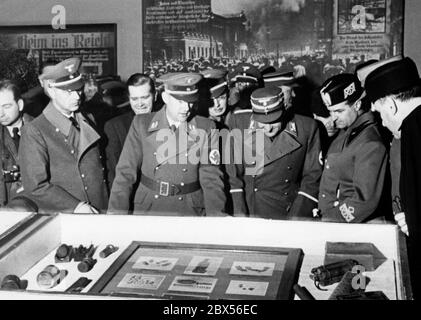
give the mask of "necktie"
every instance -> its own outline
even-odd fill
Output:
[[[18,148],[19,148],[20,137],[19,132],[19,128],[15,127],[14,129],[13,127],[12,133],[13,131],[13,136],[12,138],[17,149]]]
[[[170,128],[173,133],[175,133],[177,129],[178,128],[174,125],[171,125]]]
[[[77,120],[73,117],[69,117],[69,119],[74,127],[78,130],[80,130],[79,124],[78,124]]]

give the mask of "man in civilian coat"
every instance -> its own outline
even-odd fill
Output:
[[[232,129],[242,130],[243,136],[242,141],[236,140],[235,148],[244,145],[244,155],[256,155],[256,160],[243,158],[242,164],[228,165],[227,170],[229,176],[235,216],[242,216],[257,217],[269,219],[290,219],[313,218],[313,211],[317,206],[317,196],[322,168],[319,157],[321,153],[319,132],[316,120],[293,114],[286,107],[282,89],[273,85],[254,91],[251,97],[252,114],[233,114],[231,118]],[[233,162],[238,151],[234,150],[233,155]]]
[[[407,226],[408,239],[407,239],[411,281],[413,292],[413,296],[416,300],[420,298],[421,280],[419,273],[421,269],[421,260],[420,256],[421,242],[421,159],[419,152],[421,141],[421,81],[417,67],[413,60],[407,57],[396,61],[387,63],[375,69],[366,77],[365,88],[372,105],[372,110],[380,113],[383,123],[392,133],[396,139],[401,140],[401,149],[392,149],[391,152],[401,151],[399,156],[392,155],[392,158],[400,156],[400,165],[391,167],[400,171],[400,173],[392,172],[392,176],[399,175],[401,204],[399,204],[400,218],[395,217],[402,229]]]
[[[22,196],[24,190],[22,185],[19,165],[18,164],[18,151],[21,133],[23,125],[28,123],[33,119],[28,115],[23,113],[24,104],[19,86],[10,80],[2,80],[0,84],[0,150],[1,164],[0,187],[0,208],[4,207],[8,207],[13,198],[19,195]]]
[[[110,120],[105,124],[104,131],[107,140],[105,149],[106,155],[107,170],[109,187],[111,189],[115,176],[115,170],[129,130],[132,122],[135,115],[147,114],[152,112],[153,107],[156,100],[156,94],[155,85],[151,78],[143,74],[133,74],[127,82],[127,85],[131,110]]]
[[[130,208],[133,202],[134,214],[142,214],[172,216],[210,216],[223,214],[226,200],[220,165],[220,153],[218,147],[218,134],[215,130],[215,125],[211,120],[192,114],[193,104],[198,101],[198,84],[202,78],[200,74],[184,73],[165,77],[165,91],[161,94],[166,105],[159,111],[155,113],[136,116],[129,131],[117,168],[109,203],[109,214],[131,214]],[[137,181],[141,181],[138,188]]]
[[[24,127],[19,151],[23,185],[29,198],[34,201],[42,212],[89,213],[96,213],[107,208],[107,196],[106,185],[99,147],[100,136],[95,130],[90,120],[78,112],[83,81],[78,71],[81,62],[79,58],[70,58],[58,64],[40,77],[42,80],[46,80],[47,88],[51,101],[42,114]]]

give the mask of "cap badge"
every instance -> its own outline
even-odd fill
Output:
[[[326,107],[330,107],[332,104],[331,98],[329,93],[324,93],[326,92],[321,91],[321,96],[323,101],[326,106]]]
[[[69,73],[73,73],[74,64],[69,65],[64,67]]]
[[[346,88],[344,90],[344,98],[346,99],[350,96],[356,92],[356,87],[354,82]]]
[[[243,66],[243,71],[246,72],[251,68],[248,66]]]
[[[194,80],[193,78],[189,78],[186,80],[187,84],[192,84]]]

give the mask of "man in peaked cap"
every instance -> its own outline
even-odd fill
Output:
[[[243,159],[243,163],[228,166],[228,170],[235,215],[242,215],[272,219],[288,219],[311,218],[313,209],[317,207],[317,197],[322,167],[319,161],[320,147],[319,131],[315,120],[305,117],[293,114],[285,107],[283,91],[279,88],[270,86],[254,91],[251,97],[252,113],[249,117],[247,125],[240,128],[244,131],[243,141],[236,141],[236,145],[244,145],[244,154],[255,154],[259,155],[256,160]],[[264,145],[263,153],[256,150]],[[243,208],[247,208],[247,212],[242,212]]]
[[[250,64],[246,63],[241,63],[237,65],[234,71],[231,75],[231,82],[235,84],[235,88],[231,92],[232,95],[237,96],[237,102],[233,105],[232,109],[235,113],[236,111],[243,112],[250,112],[251,108],[250,101],[250,97],[253,91],[259,88],[263,87],[263,79],[261,74],[259,70],[254,66]],[[232,98],[229,100],[234,101]]]
[[[292,71],[287,73],[281,72],[271,72],[273,73],[268,73],[263,76],[265,86],[275,86],[281,88],[284,94],[286,108],[291,108],[293,103],[293,99],[295,96],[294,90],[295,84],[295,79]]]
[[[208,92],[210,103],[208,110],[208,115],[211,120],[215,121],[218,129],[226,128],[225,120],[229,114],[228,101],[229,90],[226,75],[227,77],[227,71],[216,69],[208,69],[210,70],[203,71],[202,74],[204,78],[204,83]],[[203,106],[207,106],[206,102]]]
[[[416,64],[408,56],[382,65],[372,71],[366,78],[366,87],[367,95],[372,103],[372,110],[380,113],[384,125],[391,131],[395,138],[400,141],[400,149],[391,149],[391,157],[400,160],[397,166],[391,165],[391,169],[400,170],[396,175],[392,170],[392,176],[398,175],[400,179],[400,198],[393,199],[400,212],[395,218],[404,232],[408,234],[407,242],[412,286],[414,299],[419,299],[421,287],[421,278],[418,273],[421,267],[419,254],[421,241],[421,199],[420,194],[421,176],[419,168],[421,168],[421,159],[419,155],[419,149],[421,141],[421,82]],[[400,151],[400,157],[393,154]]]
[[[41,212],[94,213],[107,209],[107,197],[106,184],[99,146],[100,136],[93,127],[92,121],[79,112],[80,99],[84,82],[82,76],[78,71],[81,62],[79,58],[70,58],[50,68],[40,77],[51,100],[50,104],[45,108],[42,114],[24,127],[19,151],[21,166],[23,186],[30,199],[36,203]]]
[[[373,219],[384,213],[376,212],[381,198],[383,194],[385,175],[388,159],[387,153],[372,113],[364,109],[361,101],[364,91],[357,77],[352,74],[340,74],[327,80],[320,91],[321,98],[329,111],[335,126],[341,130],[339,134],[332,143],[328,151],[325,163],[325,167],[320,185],[319,206],[323,221],[342,223],[362,223]]]
[[[134,213],[139,215],[146,214],[170,216],[210,216],[223,214],[226,200],[220,165],[220,153],[218,147],[218,135],[215,130],[215,125],[211,120],[192,114],[193,105],[198,101],[199,95],[198,84],[203,78],[200,74],[188,73],[182,73],[167,76],[165,80],[165,89],[162,95],[165,105],[161,110],[155,113],[136,116],[129,131],[116,171],[116,175],[112,188],[109,204],[109,212],[113,214],[128,214],[132,199],[134,199]],[[135,190],[136,181],[140,181],[139,186]]]

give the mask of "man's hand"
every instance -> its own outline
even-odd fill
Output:
[[[80,202],[76,208],[75,207],[74,213],[77,214],[97,214],[100,212],[92,206],[85,202]]]
[[[403,233],[408,236],[409,236],[408,226],[407,225],[406,220],[405,213],[401,212],[402,213],[399,213],[394,216],[395,218],[395,220]]]
[[[333,137],[338,131],[338,130],[335,126],[333,119],[330,117],[326,118],[320,117],[315,114],[313,114],[315,120],[320,121],[325,127],[327,131],[329,137]]]

